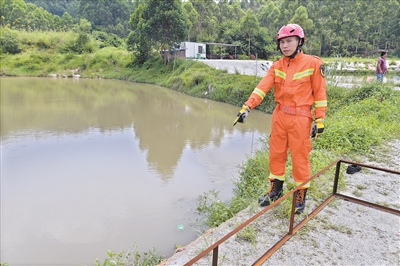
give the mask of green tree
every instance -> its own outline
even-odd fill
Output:
[[[54,16],[52,15],[47,11],[40,7],[39,8],[32,4],[28,4],[27,7],[28,7],[27,11],[25,15],[28,30],[42,30],[40,31],[54,30]]]
[[[167,0],[163,1],[153,0],[149,0],[143,12],[143,18],[145,22],[143,30],[146,34],[146,37],[157,45],[160,52],[165,51],[168,49],[176,47],[176,44],[184,40],[187,34],[187,29],[185,23],[187,19],[184,15],[182,8],[182,3],[178,0]],[[167,64],[168,57],[164,55],[164,64]]]
[[[218,9],[215,0],[204,0],[200,1],[194,0],[189,0],[199,15],[199,17],[195,25],[196,37],[195,41],[206,42],[206,41],[211,42],[215,41],[217,37],[218,33],[218,20],[216,14]]]
[[[72,27],[73,23],[73,17],[67,12],[65,12],[62,17],[61,19],[62,21],[62,30],[65,31],[69,30]]]
[[[146,21],[143,17],[143,13],[147,3],[137,1],[135,5],[135,9],[134,13],[130,16],[130,25],[131,31],[129,34],[127,41],[127,46],[129,51],[132,51],[135,56],[135,62],[140,65],[147,61],[150,55],[151,45],[150,40],[147,39],[145,29],[144,29]]]
[[[281,27],[289,23],[289,22],[293,17],[295,13],[296,10],[300,5],[298,0],[281,0],[283,1],[278,1],[277,4],[278,5],[281,12],[281,16],[280,16],[278,24],[281,25],[278,27]]]
[[[27,8],[27,6],[24,0],[1,0],[0,5],[0,16],[2,19],[2,25],[3,27],[7,26],[13,29],[21,29],[25,27],[25,16]]]
[[[284,25],[278,25],[279,19],[281,15],[280,9],[279,8],[273,1],[269,0],[265,5],[261,6],[257,13],[257,17],[260,23],[260,26],[266,27],[269,31],[277,32],[277,28],[282,26]]]
[[[303,6],[299,6],[296,10],[294,15],[290,21],[288,22],[290,23],[300,24],[304,31],[311,31],[314,25],[313,26],[313,22],[310,18],[309,20],[307,9]]]
[[[186,2],[183,2],[183,9],[186,15],[187,21],[186,20],[187,30],[187,41],[191,41],[191,40],[196,38],[196,36],[195,25],[199,17],[199,13],[195,10],[191,2]]]
[[[251,53],[250,51],[251,43],[251,37],[257,34],[258,34],[260,26],[256,16],[255,15],[251,9],[249,9],[244,17],[241,19],[240,24],[240,28],[243,33],[247,36],[248,40],[248,54],[250,57]]]

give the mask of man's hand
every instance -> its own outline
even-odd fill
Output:
[[[318,118],[313,122],[311,134],[311,139],[312,137],[315,141],[317,139],[319,135],[321,135],[324,131],[324,120],[320,118]]]
[[[247,117],[249,112],[250,112],[250,108],[245,105],[243,105],[241,110],[239,112],[236,119],[235,120],[233,124],[233,126],[235,126],[237,122],[244,123],[245,123],[245,121]]]

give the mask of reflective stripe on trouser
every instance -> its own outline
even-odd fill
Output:
[[[270,171],[271,173],[269,179],[275,179],[284,180],[278,177],[284,177],[286,169],[286,165],[289,147],[292,159],[292,173],[296,185],[298,185],[310,178],[310,166],[309,155],[312,148],[310,134],[312,119],[308,117],[286,114],[279,110],[275,109],[272,118],[272,124],[270,140]],[[303,188],[307,188],[311,185],[307,183]]]
[[[278,176],[271,173],[270,172],[268,179],[271,181],[276,179],[281,181],[285,181],[285,177],[284,175]]]

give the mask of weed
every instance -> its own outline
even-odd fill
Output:
[[[107,250],[107,258],[102,262],[98,259],[95,260],[95,266],[124,266],[128,265],[139,266],[150,266],[159,264],[164,258],[158,255],[154,248],[148,252],[142,254],[136,251],[133,255],[131,251],[116,253],[110,250]]]
[[[387,191],[379,191],[377,192],[385,196],[389,195],[389,192]]]
[[[385,202],[381,202],[379,201],[375,204],[380,205],[386,207],[390,207],[390,203]]]
[[[311,241],[312,241],[312,243],[313,247],[318,248],[320,247],[320,245],[317,240],[313,238]]]
[[[367,188],[367,186],[366,185],[360,184],[356,186],[358,188],[356,189],[363,190]]]
[[[352,234],[352,229],[339,224],[334,224],[328,221],[326,223],[322,224],[323,228],[327,229],[331,229],[339,232],[349,234],[349,235]]]
[[[238,240],[242,240],[250,242],[254,245],[256,241],[256,231],[252,225],[250,225],[246,227],[239,232],[238,231],[237,238]]]
[[[360,197],[364,194],[362,192],[358,190],[355,190],[352,192],[354,196],[355,195],[356,197]]]

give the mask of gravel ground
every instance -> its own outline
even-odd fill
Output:
[[[271,256],[263,265],[400,265],[400,216],[341,199],[335,199],[312,219]],[[288,219],[277,218],[274,208],[260,217],[251,224],[256,233],[256,240],[252,243],[235,235],[219,246],[219,258],[218,265],[251,265],[287,233],[289,228]],[[345,163],[341,170],[346,175],[347,184],[346,191],[339,191],[340,193],[388,207],[400,210],[400,176],[366,168],[352,175],[346,174]],[[217,228],[210,229],[197,239],[188,245],[176,251],[174,255],[160,264],[164,266],[183,265],[262,209],[253,206],[243,211]],[[377,151],[374,159],[363,158],[358,161],[364,164],[396,170],[400,170],[400,140],[395,140],[387,146],[386,150]],[[307,209],[310,213],[319,203],[314,202],[312,193],[308,193],[307,198]],[[212,265],[212,252],[193,265]],[[296,216],[295,225],[305,218],[306,214]]]

